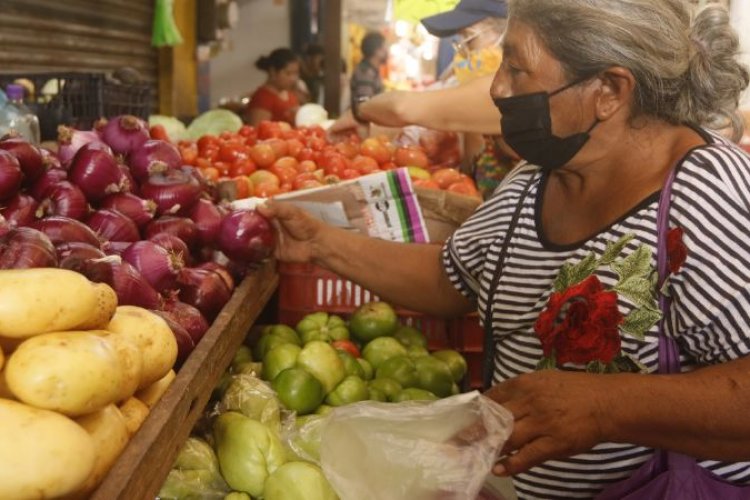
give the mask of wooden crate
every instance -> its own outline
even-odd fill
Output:
[[[177,377],[118,459],[100,486],[91,496],[91,500],[151,500],[155,498],[173,464],[179,450],[188,437],[194,425],[201,415],[213,389],[253,324],[279,284],[274,262],[268,262],[259,269],[246,277],[179,372]]]

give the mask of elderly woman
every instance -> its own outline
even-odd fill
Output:
[[[677,451],[698,459],[700,466],[735,484],[750,484],[750,241],[745,236],[750,223],[750,156],[706,128],[723,128],[734,122],[738,98],[750,79],[736,59],[737,41],[724,10],[714,6],[700,12],[691,26],[688,3],[678,0],[511,0],[510,19],[504,43],[504,61],[491,88],[501,113],[504,138],[527,163],[513,171],[490,199],[442,246],[401,244],[370,239],[326,226],[294,208],[277,202],[265,210],[280,223],[280,259],[315,262],[363,285],[385,299],[427,313],[447,316],[464,314],[477,308],[493,334],[494,384],[487,394],[513,412],[516,424],[494,473],[512,475],[520,498],[591,498],[611,483],[627,478],[658,449]],[[659,330],[677,341],[682,374],[658,374]],[[660,193],[674,171],[666,228],[657,222]],[[657,259],[668,260],[670,275],[664,284],[655,285]],[[668,251],[657,255],[657,237],[666,237]],[[659,307],[657,296],[669,297],[669,307]]]

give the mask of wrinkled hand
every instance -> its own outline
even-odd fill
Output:
[[[607,408],[603,401],[607,386],[618,376],[544,370],[523,375],[492,387],[485,395],[501,404],[514,415],[514,429],[502,451],[505,456],[493,470],[496,475],[514,475],[525,471],[548,460],[566,458],[589,450],[596,445],[606,440],[604,426],[607,420]]]
[[[314,256],[314,248],[318,238],[325,227],[324,223],[313,217],[303,210],[289,203],[270,201],[263,205],[258,207],[258,211],[264,216],[274,221],[277,237],[277,243],[274,256],[282,262],[299,262],[303,263],[310,262]]]
[[[343,114],[340,118],[335,121],[328,130],[328,133],[333,135],[342,134],[357,133],[358,129],[360,125],[354,118],[350,112],[348,112]]]

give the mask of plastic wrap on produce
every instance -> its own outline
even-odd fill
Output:
[[[324,473],[342,500],[398,500],[475,499],[512,430],[513,418],[509,411],[476,391],[436,401],[414,401],[397,404],[368,401],[337,408],[327,416],[296,426],[286,437],[288,445],[302,458],[319,463]],[[319,460],[314,456],[319,438]]]
[[[240,374],[232,376],[221,401],[218,407],[218,412],[237,411],[248,417],[266,425],[277,433],[280,427],[281,411],[280,405],[277,395],[269,385],[252,374]]]

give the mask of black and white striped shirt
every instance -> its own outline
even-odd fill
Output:
[[[620,254],[625,257],[644,244],[652,249],[654,270],[656,265],[656,219],[659,193],[654,193],[607,229],[585,241],[565,246],[555,245],[546,240],[540,229],[541,197],[546,179],[535,166],[525,165],[510,174],[491,199],[457,230],[443,249],[443,261],[449,277],[460,292],[478,302],[480,317],[485,318],[490,283],[497,265],[501,247],[517,203],[523,203],[517,227],[512,235],[496,295],[492,299],[492,321],[496,348],[494,354],[494,381],[499,382],[533,370],[542,357],[542,348],[533,326],[548,301],[557,274],[563,263],[576,263],[591,253],[600,256],[608,244],[628,234],[635,235]],[[746,235],[750,226],[750,156],[719,137],[704,133],[708,144],[694,149],[682,160],[674,183],[669,227],[682,227],[689,257],[681,271],[670,278],[672,305],[668,315],[667,332],[678,339],[683,371],[736,359],[750,353],[750,238]],[[592,498],[607,484],[627,477],[651,456],[652,450],[627,444],[602,443],[589,452],[568,459],[549,461],[513,479],[520,498]],[[658,363],[658,326],[653,326],[642,341],[621,331],[622,350],[655,373]],[[724,478],[739,483],[750,483],[750,463],[723,463],[707,461],[701,464]],[[617,283],[617,275],[605,265],[594,272],[607,289]],[[618,308],[624,317],[635,307],[628,299],[618,295]],[[525,200],[519,199],[531,175],[533,183]]]

